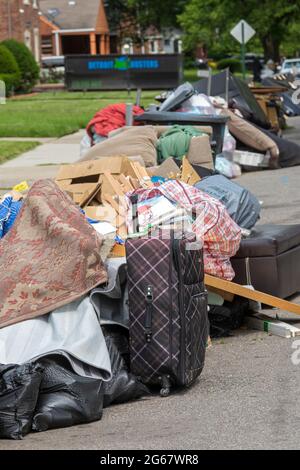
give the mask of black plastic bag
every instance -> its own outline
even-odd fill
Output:
[[[241,327],[244,321],[245,316],[249,309],[249,300],[236,296],[232,302],[225,301],[223,306],[209,306],[208,316],[210,324],[210,336],[213,338],[218,338],[223,337],[230,336],[231,331]]]
[[[104,383],[104,408],[114,404],[124,403],[128,401],[140,398],[144,395],[149,394],[147,387],[138,380],[139,379],[129,372],[129,345],[127,336],[124,328],[113,325],[104,325],[102,329],[106,342],[111,361],[112,375],[112,380]]]
[[[68,363],[57,357],[41,360],[44,367],[44,376],[41,385],[40,394],[33,420],[32,430],[40,432],[50,429],[59,428],[100,420],[102,416],[103,406],[103,382],[101,380],[79,376],[69,369]]]
[[[32,420],[35,408],[37,403],[40,385],[42,380],[43,368],[40,364],[34,364],[31,363],[22,365],[0,365],[0,438],[15,439],[13,440],[21,439],[31,431]]]

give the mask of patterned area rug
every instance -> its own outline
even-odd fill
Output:
[[[13,227],[9,232],[0,242],[0,328],[46,314],[81,297],[97,286],[107,281],[107,272],[101,259],[100,252],[103,241],[101,237],[88,222],[68,196],[51,180],[42,180],[35,183],[32,187]]]

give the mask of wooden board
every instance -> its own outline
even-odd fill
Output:
[[[235,296],[233,295],[235,294],[230,293],[220,289],[215,288],[210,286],[209,288],[207,285],[207,290],[210,292],[214,293],[221,296],[224,300],[229,302],[233,302]]]
[[[275,335],[287,338],[295,338],[296,336],[300,336],[300,329],[294,326],[276,319],[272,319],[264,315],[257,315],[253,316],[247,316],[245,319],[245,325],[251,328]]]
[[[262,292],[253,290],[235,283],[221,279],[215,277],[210,275],[205,275],[205,283],[207,287],[213,287],[245,298],[259,302],[266,305],[299,315],[300,315],[300,305],[296,304]]]

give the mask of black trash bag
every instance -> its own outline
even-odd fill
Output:
[[[23,439],[31,430],[32,420],[37,402],[43,374],[43,367],[39,364],[28,363],[21,365],[0,365],[0,439],[15,439],[13,440]]]
[[[210,336],[213,338],[217,338],[229,336],[233,330],[239,328],[243,325],[245,316],[249,309],[249,300],[236,296],[232,302],[225,301],[223,306],[209,306],[208,316],[210,324]]]
[[[40,394],[33,419],[32,430],[40,432],[50,429],[66,427],[99,420],[102,418],[103,404],[103,381],[96,379],[79,376],[71,370],[68,362],[58,358],[48,358],[41,361],[44,367],[44,376],[41,385]]]
[[[128,401],[140,398],[144,395],[149,394],[148,388],[138,380],[139,379],[129,372],[129,346],[128,337],[124,328],[114,325],[104,325],[102,329],[110,357],[112,372],[112,379],[108,382],[104,382],[104,408],[114,404],[124,403]]]

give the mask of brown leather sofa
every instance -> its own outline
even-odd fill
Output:
[[[252,284],[255,289],[281,298],[286,298],[300,291],[300,225],[261,225],[253,229],[250,237],[242,241],[239,251],[231,261],[236,274],[234,282],[245,285]]]

